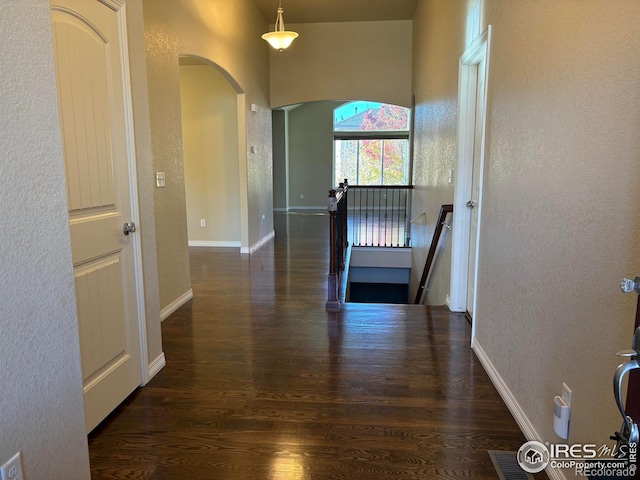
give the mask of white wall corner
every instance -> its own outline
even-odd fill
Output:
[[[257,252],[261,248],[272,239],[275,237],[275,231],[272,230],[270,233],[265,236],[260,240],[250,247],[249,248],[245,247],[241,247],[241,254],[253,254]]]
[[[193,298],[193,290],[189,288],[189,290],[161,310],[160,315],[161,321],[163,321],[187,302]]]
[[[472,348],[488,375],[494,386],[498,392],[520,428],[527,441],[535,440],[544,443],[544,442],[508,387],[483,349],[476,338],[473,339]],[[567,480],[567,478],[561,470],[548,467],[544,470],[551,480]]]
[[[147,381],[145,384],[157,375],[166,365],[166,361],[164,351],[158,357],[149,364],[148,369],[148,376]]]

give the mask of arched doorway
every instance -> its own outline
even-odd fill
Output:
[[[216,65],[199,57],[185,55],[180,57],[180,77],[187,225],[189,245],[209,247],[248,247],[246,145],[245,139],[244,92],[228,73]]]

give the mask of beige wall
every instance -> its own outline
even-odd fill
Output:
[[[180,65],[181,100],[188,235],[189,242],[205,242],[215,245],[225,246],[240,245],[240,210],[237,94],[226,78],[211,65]],[[206,227],[200,227],[200,219],[205,219]]]
[[[640,36],[632,34],[640,23],[640,3],[633,0],[510,1],[492,0],[486,3],[485,18],[494,28],[489,91],[489,129],[478,286],[477,337],[540,434],[552,440],[552,396],[559,393],[563,380],[573,389],[572,442],[604,440],[619,426],[611,390],[612,372],[619,361],[614,352],[630,346],[636,295],[621,295],[618,285],[623,276],[640,273],[639,153],[640,149],[640,58]]]
[[[166,172],[166,188],[155,190],[156,227],[160,292],[160,304],[163,309],[190,289],[187,238],[186,211],[180,104],[179,55],[189,55],[208,60],[224,70],[244,95],[245,105],[239,115],[246,118],[246,130],[240,132],[240,155],[248,157],[240,165],[240,176],[247,180],[241,188],[241,214],[246,222],[241,232],[243,245],[253,246],[273,231],[272,200],[272,163],[271,112],[269,108],[269,62],[268,45],[259,37],[267,30],[267,23],[251,0],[214,0],[207,2],[192,0],[145,0],[144,11],[154,170]],[[256,154],[246,154],[249,146],[255,146]],[[250,104],[257,104],[257,112],[250,112]],[[266,221],[260,222],[263,214]]]
[[[412,21],[387,21],[383,22],[356,22],[301,24],[287,24],[287,28],[299,32],[300,36],[289,49],[282,52],[271,49],[271,107],[276,107],[320,100],[368,100],[407,106],[411,106],[411,79]]]
[[[149,365],[162,355],[162,344],[160,324],[160,313],[156,241],[155,212],[153,200],[154,176],[151,150],[148,94],[144,39],[144,24],[142,6],[142,0],[127,0],[127,23],[135,137],[135,146],[138,183],[139,223],[138,232],[141,236],[147,341]]]
[[[335,186],[333,180],[333,111],[341,102],[324,101],[307,103],[289,112],[289,208],[307,207],[326,208],[328,191]],[[305,198],[300,198],[301,193]]]
[[[564,380],[573,390],[570,442],[610,443],[607,437],[620,426],[611,389],[612,373],[619,361],[614,352],[630,346],[636,296],[619,293],[620,278],[640,272],[640,223],[638,170],[640,146],[639,36],[631,34],[640,22],[640,3],[630,0],[605,1],[593,0],[538,1],[486,0],[483,23],[493,25],[488,108],[488,127],[477,290],[476,339],[537,432],[544,441],[559,441],[552,429],[553,396],[559,394]],[[417,167],[424,198],[452,199],[449,187],[444,186],[443,173],[455,163],[455,92],[427,73],[434,70],[453,80],[465,25],[465,1],[422,0],[416,18],[416,42],[424,43],[423,53],[416,52],[414,85],[419,106],[416,157],[427,164]],[[427,47],[433,34],[446,55]],[[438,21],[430,25],[429,16],[438,14]],[[429,174],[425,166],[435,167]]]
[[[0,464],[7,462],[18,450],[22,452],[25,478],[32,480],[57,479],[81,480],[89,478],[87,439],[84,430],[82,382],[67,208],[65,177],[58,113],[49,1],[43,0],[20,0],[3,5],[0,17],[0,38],[3,44],[3,58],[7,67],[0,69],[0,126],[0,170],[0,217],[5,228],[0,247],[0,299],[0,387]]]
[[[415,297],[442,204],[453,204],[454,185],[448,183],[449,170],[456,170],[456,148],[458,69],[459,58],[464,51],[465,37],[463,27],[466,21],[467,0],[449,1],[421,1],[414,18],[413,59],[413,90],[415,97],[414,170],[413,180],[414,188],[411,219],[423,212],[427,212],[427,226],[412,224],[411,237],[413,248],[413,258],[410,291],[410,299]],[[451,236],[447,235],[446,241],[442,242],[439,260],[433,271],[433,280],[425,302],[432,305],[444,305],[449,292],[451,265]]]

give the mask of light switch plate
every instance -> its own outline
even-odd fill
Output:
[[[565,384],[567,383],[563,383],[562,388],[562,392],[561,397],[565,402],[569,407],[571,405],[572,395],[572,390]]]
[[[163,172],[156,172],[156,186],[157,188],[161,188],[165,187],[165,173]]]
[[[22,468],[21,455],[19,451],[8,461],[0,467],[0,476],[2,480],[24,480]]]

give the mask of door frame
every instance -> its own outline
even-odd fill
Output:
[[[140,226],[136,150],[132,94],[131,83],[131,76],[129,62],[129,46],[127,32],[126,0],[94,0],[102,3],[116,12],[119,32],[122,48],[120,58],[122,73],[125,126],[124,124],[129,180],[130,206],[131,221]],[[133,249],[133,255],[138,335],[139,333],[141,386],[146,385],[155,373],[165,365],[154,365],[151,373],[148,355],[147,326],[143,274],[141,233],[130,235]]]
[[[482,219],[484,165],[486,153],[486,135],[487,99],[490,64],[491,25],[465,50],[459,61],[457,155],[457,176],[454,191],[454,208],[452,226],[452,255],[450,297],[450,310],[456,312],[465,312],[467,308],[467,288],[469,275],[473,275],[476,285],[473,302],[473,311],[476,311],[479,243]],[[484,60],[485,63],[484,101],[481,110],[481,119],[483,123],[481,137],[478,219],[475,268],[473,272],[469,272],[469,251],[470,217],[465,205],[471,194],[472,184],[476,113],[477,65]],[[475,336],[475,317],[472,321],[472,343]]]

